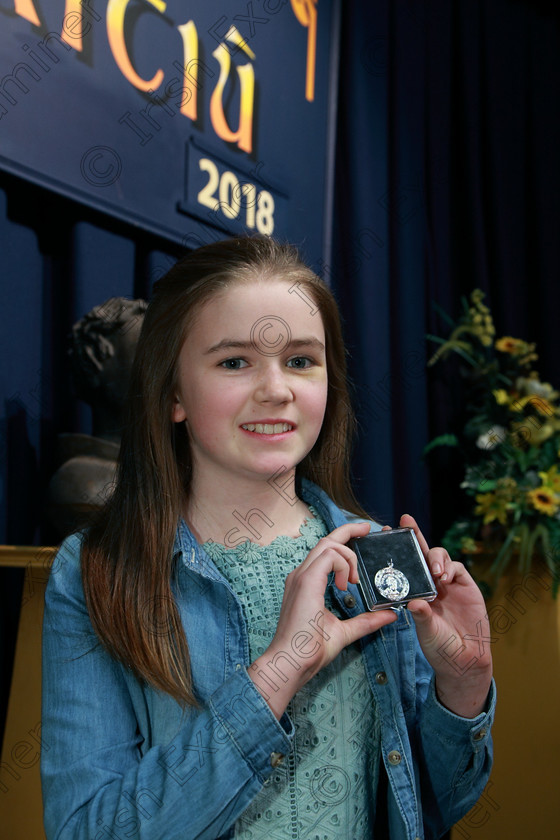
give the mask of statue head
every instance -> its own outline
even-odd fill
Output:
[[[119,416],[127,394],[130,372],[147,305],[145,301],[119,297],[110,299],[95,307],[73,326],[70,338],[69,353],[77,396],[92,406],[93,410],[101,409],[104,414],[111,410]]]

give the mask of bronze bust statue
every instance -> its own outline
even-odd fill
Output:
[[[77,396],[89,404],[92,410],[92,434],[61,434],[58,438],[58,468],[51,480],[48,492],[48,517],[61,537],[85,526],[111,493],[118,455],[122,421],[122,413],[137,342],[147,305],[145,301],[122,298],[112,298],[95,307],[73,326],[70,338],[69,356]]]

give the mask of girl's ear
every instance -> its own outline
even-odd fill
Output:
[[[187,419],[186,414],[182,405],[177,395],[172,406],[172,422],[178,423],[183,422]]]

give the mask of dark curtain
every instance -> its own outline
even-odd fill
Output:
[[[433,308],[434,300],[452,316],[459,316],[461,296],[478,287],[485,291],[499,332],[537,342],[542,377],[560,385],[556,362],[560,255],[558,198],[560,131],[558,108],[560,72],[560,11],[556,3],[515,0],[410,0],[356,0],[344,6],[340,71],[335,236],[333,279],[346,321],[360,433],[354,468],[358,491],[368,508],[386,522],[396,523],[401,512],[413,513],[436,542],[455,517],[462,502],[460,466],[448,452],[422,460],[425,443],[461,420],[461,397],[452,375],[435,367],[427,376],[425,362],[436,346],[425,341],[424,335],[447,329]]]

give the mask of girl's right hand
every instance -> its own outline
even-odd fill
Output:
[[[347,544],[350,539],[365,536],[369,531],[369,524],[365,522],[343,525],[321,539],[299,566],[287,576],[277,629],[270,646],[249,668],[249,675],[277,718],[281,717],[291,699],[303,685],[334,659],[344,647],[396,620],[396,614],[391,610],[363,613],[350,619],[340,620],[326,608],[324,599],[329,573],[334,572],[336,587],[346,591],[348,583],[358,583],[356,555]]]

